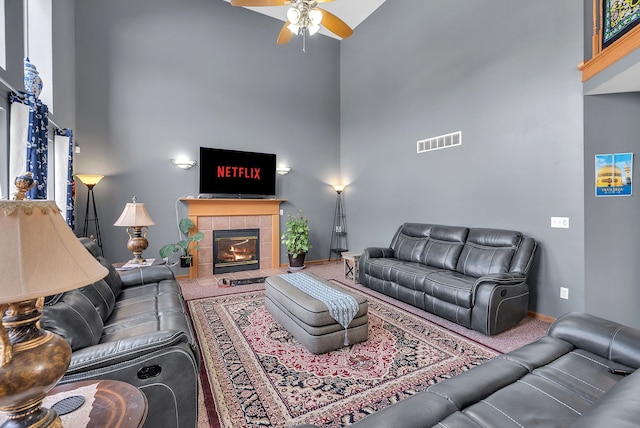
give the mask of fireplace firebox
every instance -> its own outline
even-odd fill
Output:
[[[213,274],[219,274],[249,270],[255,270],[260,269],[259,238],[259,229],[236,229],[232,230],[213,230]]]

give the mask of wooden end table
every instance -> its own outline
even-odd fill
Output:
[[[344,267],[344,271],[345,279],[351,281],[354,285],[359,283],[359,260],[363,252],[353,251],[350,252],[343,252],[341,255],[343,259]]]

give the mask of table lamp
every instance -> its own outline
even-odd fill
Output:
[[[133,253],[134,259],[129,263],[140,264],[144,264],[146,260],[142,257],[142,253],[148,246],[148,242],[146,238],[148,227],[155,224],[149,215],[144,204],[136,202],[136,197],[134,196],[131,203],[127,203],[123,211],[113,226],[126,227],[127,232],[129,239],[127,243],[127,248]],[[142,231],[144,227],[146,230]]]
[[[61,427],[60,420],[55,410],[42,408],[41,404],[47,393],[64,375],[70,363],[71,347],[62,337],[40,328],[40,321],[44,297],[74,289],[98,281],[109,273],[84,247],[65,222],[55,201],[41,200],[0,201],[0,228],[3,236],[0,243],[0,313],[3,317],[0,329],[0,411],[8,417],[2,427]]]

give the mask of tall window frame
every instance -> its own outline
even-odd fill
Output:
[[[24,0],[24,56],[29,58],[31,63],[35,65],[43,82],[43,88],[39,97],[48,107],[50,112],[53,113],[54,104],[53,77],[53,0]]]

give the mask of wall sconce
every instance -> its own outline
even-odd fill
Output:
[[[197,160],[189,160],[175,159],[171,159],[171,164],[182,169],[189,169],[193,167],[197,164]]]
[[[291,170],[291,168],[289,167],[283,166],[281,167],[277,167],[276,172],[280,175],[284,175],[288,174]]]

